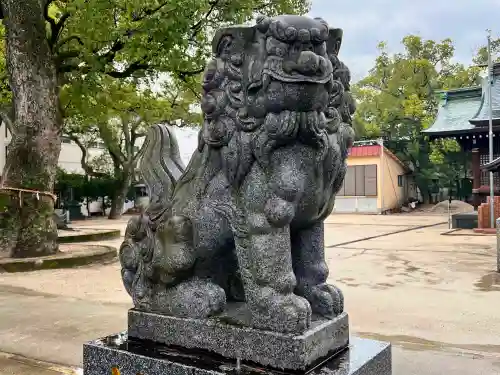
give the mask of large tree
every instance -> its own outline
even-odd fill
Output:
[[[52,220],[53,202],[49,195],[6,190],[5,187],[50,192],[53,188],[60,147],[60,136],[63,131],[64,108],[60,107],[59,94],[74,83],[82,79],[99,81],[99,77],[103,75],[117,79],[157,74],[162,71],[194,87],[210,50],[209,43],[214,30],[226,24],[247,22],[257,11],[272,15],[278,13],[306,13],[310,5],[308,0],[249,1],[245,0],[220,1],[214,0],[1,0],[0,4],[7,37],[6,59],[10,77],[10,88],[13,95],[12,138],[3,175],[2,206],[3,211],[0,226],[2,240],[0,251],[18,257],[52,254],[57,251],[57,230]],[[90,91],[97,90],[97,86],[89,86]]]
[[[13,129],[2,179],[3,183],[0,224],[0,251],[15,257],[27,257],[54,253],[57,249],[57,228],[52,218],[54,203],[51,197],[43,192],[52,192],[60,148],[60,133],[62,123],[59,102],[59,92],[56,66],[46,34],[46,28],[43,10],[40,0],[2,0],[1,9],[6,30],[7,49],[6,58],[13,100]],[[43,193],[33,193],[20,190],[5,190],[5,187],[38,191]]]
[[[451,40],[447,39],[438,42],[411,35],[402,40],[403,52],[390,54],[384,42],[379,45],[380,53],[375,62],[375,66],[370,70],[369,75],[355,85],[354,91],[359,103],[355,118],[355,125],[361,137],[367,138],[384,137],[388,147],[413,169],[416,182],[425,200],[429,198],[431,182],[440,176],[442,169],[437,168],[430,156],[438,151],[444,153],[457,151],[456,143],[450,140],[431,145],[422,131],[433,123],[438,110],[438,98],[436,92],[444,89],[465,87],[478,84],[480,69],[472,67],[466,67],[453,61],[454,48]]]

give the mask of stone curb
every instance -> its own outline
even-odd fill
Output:
[[[496,233],[482,233],[478,232],[468,233],[456,233],[462,230],[459,228],[455,228],[457,229],[452,229],[448,231],[441,233],[442,236],[447,236],[466,237],[472,237],[476,236],[478,237],[491,236],[489,237],[496,235]]]
[[[120,230],[107,230],[91,233],[77,234],[58,237],[58,243],[61,244],[75,243],[86,242],[100,241],[116,239],[120,238],[121,234]]]
[[[48,372],[55,374],[68,375],[83,375],[83,370],[80,368],[57,364],[39,360],[25,357],[21,355],[9,353],[0,352],[0,359],[11,361],[25,366],[32,369],[29,374],[36,374],[40,372],[40,370],[45,374]],[[26,374],[23,370],[23,374]]]
[[[325,246],[325,248],[333,248],[340,247],[351,244],[370,240],[402,233],[423,229],[428,228],[434,227],[447,223],[445,222],[438,222],[438,223],[422,225],[414,226],[407,228],[389,232],[367,237],[362,238],[328,246]]]
[[[47,269],[70,268],[87,265],[93,263],[111,261],[117,259],[117,249],[110,246],[96,245],[82,245],[89,248],[88,251],[64,254],[58,254],[49,256],[33,258],[9,258],[0,260],[0,273],[7,273],[26,272]]]

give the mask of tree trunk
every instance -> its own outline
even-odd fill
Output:
[[[125,176],[120,182],[119,186],[115,195],[112,200],[111,207],[108,219],[118,219],[122,217],[124,204],[126,199],[127,194],[130,187],[131,182],[131,178],[129,176]]]
[[[53,57],[46,38],[46,28],[41,0],[2,0],[1,4],[7,36],[7,61],[14,106],[14,128],[3,173],[3,183],[5,187],[29,189],[44,192],[52,192],[53,190],[61,145],[60,134],[62,123],[58,94],[58,81]],[[57,228],[52,216],[54,211],[54,201],[48,195],[15,191],[10,193],[2,190],[0,208],[3,212],[0,218],[0,251],[8,254],[13,257],[28,257],[48,255],[57,252]]]
[[[430,204],[431,202],[431,195],[430,191],[424,189],[422,190],[421,191],[423,202],[423,204]]]

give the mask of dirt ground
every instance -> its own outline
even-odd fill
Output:
[[[326,255],[330,268],[330,281],[340,286],[344,292],[352,333],[363,337],[389,341],[393,344],[394,374],[416,375],[420,374],[489,375],[500,374],[500,315],[498,311],[500,292],[500,277],[496,272],[496,238],[492,236],[445,236],[440,234],[447,230],[446,217],[437,215],[392,215],[382,216],[360,215],[334,215],[327,220],[325,235]],[[0,351],[19,354],[26,357],[71,366],[81,366],[82,342],[126,329],[126,310],[131,305],[129,297],[122,287],[118,263],[108,265],[62,270],[51,270],[20,274],[0,274]],[[93,221],[74,225],[124,230],[126,221]],[[121,240],[101,242],[118,247]]]

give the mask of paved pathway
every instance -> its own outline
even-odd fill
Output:
[[[326,233],[327,257],[331,271],[331,281],[337,283],[344,291],[353,333],[393,342],[394,374],[415,375],[419,374],[488,375],[500,374],[500,316],[497,311],[500,294],[500,278],[492,272],[495,266],[495,238],[491,236],[476,237],[441,236],[447,225],[418,228],[442,222],[444,217],[335,215],[327,220]],[[126,311],[131,303],[121,284],[118,263],[108,265],[64,270],[39,271],[26,274],[0,274],[0,351],[20,354],[27,357],[73,366],[81,365],[82,343],[88,340],[123,330],[126,326]],[[93,222],[87,226],[99,225],[105,228],[124,228],[125,221],[115,222]],[[119,246],[120,239],[104,243]],[[392,232],[413,229],[399,234]]]
[[[82,375],[83,373],[82,369],[71,368],[66,366],[56,365],[44,362],[5,353],[0,353],[0,375]]]

